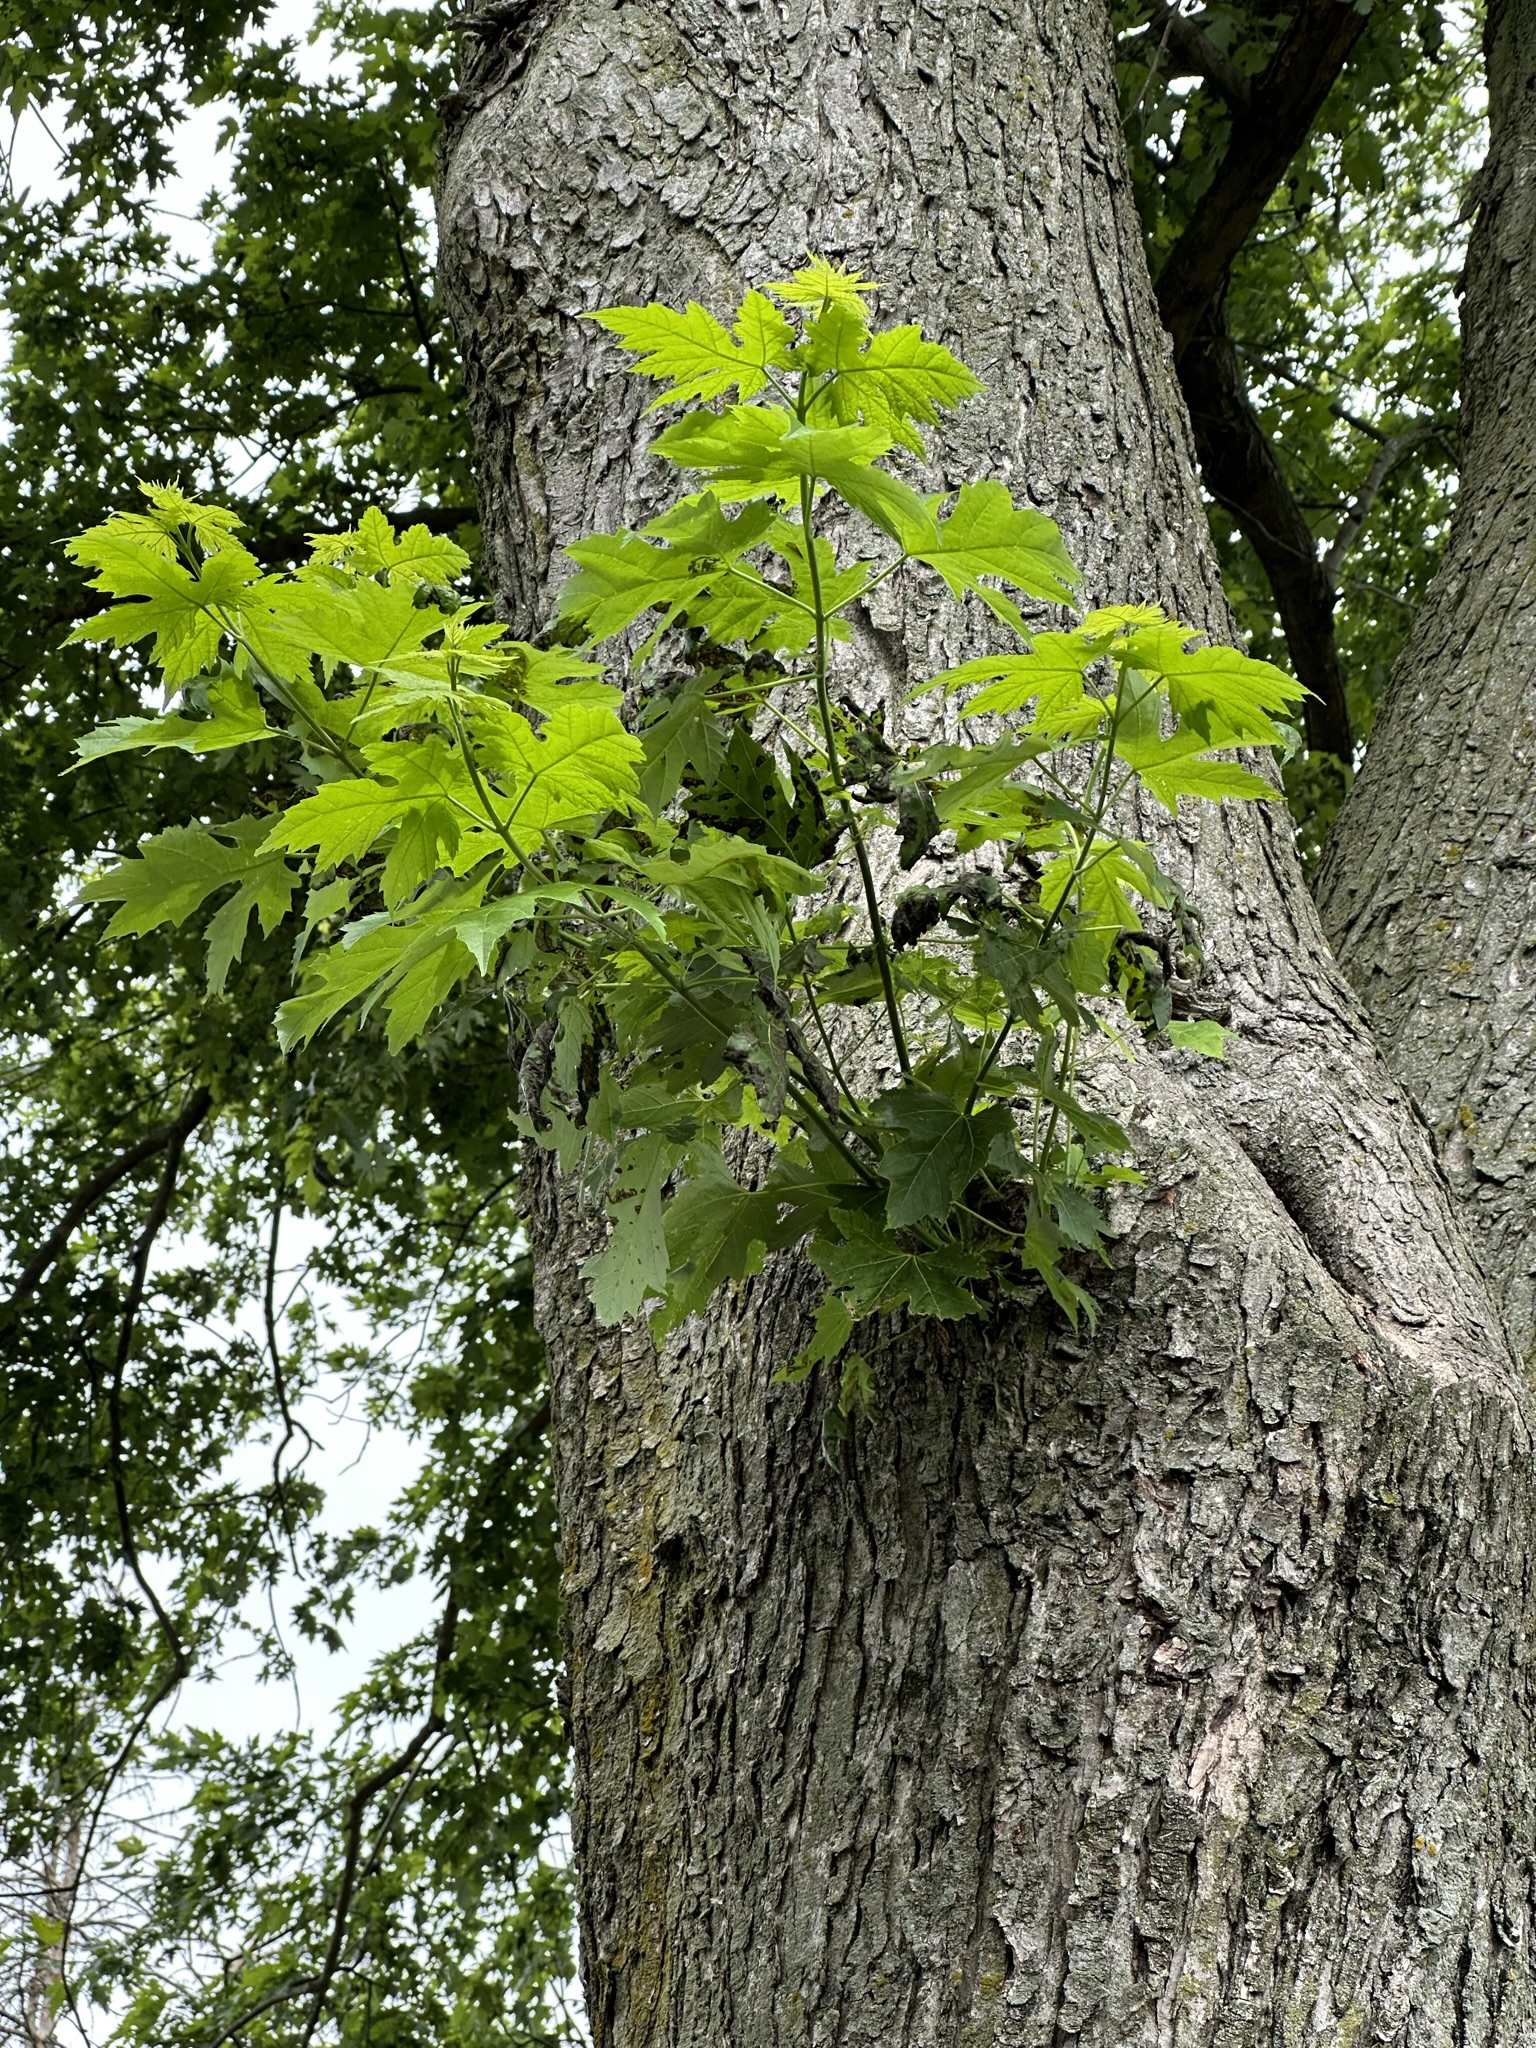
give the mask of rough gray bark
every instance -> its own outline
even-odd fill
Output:
[[[592,1231],[552,1179],[537,1185],[533,1219],[563,1518],[585,1972],[599,2048],[1035,2048],[1142,2043],[1514,2048],[1536,2037],[1536,1998],[1525,1963],[1533,1897],[1531,1401],[1467,1254],[1422,1131],[1397,1094],[1323,942],[1280,816],[1198,810],[1158,840],[1202,908],[1213,985],[1244,1037],[1228,1063],[1142,1059],[1105,1075],[1133,1123],[1148,1184],[1122,1196],[1098,1335],[1076,1338],[1049,1315],[880,1333],[881,1410],[837,1473],[816,1455],[819,1391],[773,1392],[769,1377],[807,1337],[809,1285],[791,1259],[721,1299],[664,1347],[594,1327],[575,1271]],[[1124,174],[1103,7],[1078,0],[936,6],[571,2],[478,16],[439,195],[444,275],[468,366],[492,561],[512,618],[546,611],[561,541],[644,510],[654,483],[634,454],[641,403],[582,310],[651,295],[719,302],[815,245],[892,282],[891,308],[962,346],[991,389],[945,446],[947,474],[1000,473],[1061,519],[1093,598],[1153,595],[1213,630],[1227,625]],[[910,593],[868,623],[866,687],[887,687],[951,651],[940,613]]]
[[[1536,23],[1536,0],[1505,0],[1488,11],[1491,154],[1475,188],[1478,207],[1465,280],[1462,491],[1448,552],[1387,694],[1360,779],[1339,822],[1320,877],[1322,915],[1393,1068],[1419,1101],[1519,1348],[1536,1364]]]

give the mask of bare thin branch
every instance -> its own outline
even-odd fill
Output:
[[[14,1308],[35,1292],[45,1275],[66,1250],[75,1231],[108,1194],[147,1160],[173,1148],[177,1157],[193,1131],[206,1116],[211,1105],[211,1093],[202,1086],[194,1091],[177,1117],[125,1149],[82,1186],[56,1227],[23,1269],[7,1305]]]
[[[355,1790],[348,1806],[343,1869],[333,1919],[331,1936],[300,2039],[300,2048],[308,2048],[324,2009],[325,2000],[341,1966],[347,1922],[360,1872],[362,1832],[369,1806],[381,1791],[411,1771],[421,1753],[446,1727],[440,1705],[442,1676],[452,1651],[458,1615],[457,1598],[450,1592],[439,1630],[434,1664],[431,1709],[411,1740],[394,1760],[365,1779]]]
[[[197,1121],[189,1115],[195,1096],[172,1129],[156,1194],[137,1244],[128,1296],[123,1309],[108,1387],[109,1456],[112,1488],[122,1558],[154,1616],[169,1658],[165,1672],[135,1719],[103,1781],[85,1827],[58,1946],[58,1979],[78,2025],[80,2018],[67,1973],[68,1948],[81,1887],[111,1790],[155,1713],[189,1675],[191,1662],[186,1645],[143,1567],[131,1518],[127,1488],[122,1401],[123,1384],[144,1296],[153,1247],[169,1215],[185,1145]]]
[[[1337,586],[1344,559],[1360,533],[1382,487],[1395,467],[1413,448],[1443,432],[1442,424],[1430,418],[1411,423],[1382,442],[1363,483],[1323,561],[1324,572],[1331,584]]]
[[[288,1397],[284,1357],[279,1336],[276,1297],[277,1260],[283,1210],[283,1188],[280,1181],[274,1199],[266,1253],[262,1306],[267,1349],[272,1371],[274,1394],[285,1430],[273,1453],[272,1466],[274,1492],[291,1561],[297,1574],[300,1570],[288,1492],[288,1480],[297,1472],[314,1448],[313,1434],[293,1413]],[[296,1435],[304,1436],[305,1448],[291,1472],[284,1470],[285,1456]]]
[[[1247,111],[1251,103],[1251,83],[1247,76],[1205,34],[1198,17],[1187,16],[1165,0],[1147,0],[1149,20],[1140,33],[1160,32],[1160,48],[1172,52],[1177,64],[1171,75],[1196,77],[1219,93],[1234,111]]]

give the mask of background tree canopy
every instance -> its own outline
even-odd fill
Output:
[[[6,432],[0,446],[0,559],[10,631],[0,667],[5,1166],[0,1227],[10,1251],[0,1419],[6,1622],[3,1638],[4,2016],[24,2039],[102,2038],[104,2008],[125,2042],[541,2043],[570,2037],[571,1909],[559,1838],[565,1776],[556,1688],[558,1570],[544,1450],[545,1383],[516,1236],[517,1145],[503,1021],[467,998],[414,1054],[394,1056],[371,1024],[279,1059],[271,1019],[287,988],[293,932],[254,943],[221,992],[206,985],[201,920],[109,946],[76,891],[98,857],[216,805],[247,800],[250,760],[118,757],[69,772],[75,740],[100,720],[145,708],[136,655],[61,642],[93,605],[65,540],[135,498],[136,479],[173,479],[238,511],[257,557],[280,566],[374,501],[475,547],[474,492],[454,345],[436,302],[430,217],[438,102],[453,84],[448,10],[322,7],[312,48],[279,36],[263,7],[60,8],[11,0],[0,77],[30,161],[57,152],[49,197],[15,168],[3,202]],[[1192,13],[1147,0],[1117,10],[1123,109],[1149,254],[1195,423],[1228,591],[1252,645],[1314,688],[1311,745],[1286,771],[1303,847],[1316,852],[1445,535],[1456,465],[1456,281],[1482,118],[1475,19],[1458,7],[1375,5],[1340,33],[1334,7],[1231,3]],[[241,1655],[269,1683],[290,1670],[295,1637],[339,1642],[363,1591],[424,1578],[435,1590],[432,1626],[382,1648],[334,1724],[235,1741],[202,1726],[186,1682]],[[310,1435],[342,1399],[420,1443],[420,1475],[366,1527],[338,1532],[305,1465]],[[188,118],[220,118],[217,182],[183,256],[159,207]],[[1199,265],[1216,265],[1218,313],[1180,324]]]
[[[513,1164],[505,1054],[494,1021],[465,1010],[408,1063],[368,1032],[291,1064],[267,1057],[293,938],[280,932],[212,995],[190,930],[104,949],[70,901],[94,849],[197,814],[211,785],[174,771],[66,770],[82,726],[140,704],[136,663],[59,647],[66,627],[93,606],[58,554],[65,535],[135,494],[135,477],[183,476],[241,509],[262,555],[274,561],[363,502],[406,503],[447,531],[475,516],[451,351],[433,302],[428,198],[436,100],[449,80],[442,14],[359,9],[323,18],[326,76],[305,83],[294,44],[258,41],[252,11],[25,11],[10,49],[12,107],[36,104],[66,149],[60,195],[9,194],[3,572],[8,582],[4,777],[7,1153],[4,1230],[23,1270],[6,1313],[4,1503],[7,1592],[4,1794],[11,1889],[6,2005],[45,2033],[50,2002],[111,2004],[128,2040],[210,2039],[240,2014],[243,2039],[292,2039],[313,2014],[361,2039],[555,2039],[570,1956],[565,1882],[539,1848],[561,1809],[553,1539],[543,1460],[541,1367],[507,1193]],[[336,1727],[237,1745],[172,1712],[181,1680],[239,1654],[247,1671],[281,1675],[294,1633],[339,1641],[358,1587],[395,1585],[416,1573],[437,1587],[437,1625],[381,1655]],[[421,1477],[367,1529],[327,1532],[303,1464],[318,1390],[422,1438]],[[182,116],[211,103],[226,109],[220,194],[205,210],[207,257],[179,260],[155,204]]]

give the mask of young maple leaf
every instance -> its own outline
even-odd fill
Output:
[[[808,251],[806,263],[789,279],[769,283],[767,287],[782,303],[806,310],[819,312],[833,305],[846,306],[867,323],[869,310],[864,303],[866,297],[882,289],[878,282],[864,279],[862,273],[843,269]]]
[[[1015,508],[1008,487],[996,480],[964,485],[945,519],[929,518],[927,532],[914,531],[905,537],[910,556],[934,568],[957,598],[970,590],[1021,634],[1025,628],[1015,606],[979,580],[985,576],[1008,582],[1028,595],[1051,602],[1070,601],[1075,572],[1054,521],[1030,508]]]
[[[173,827],[142,843],[137,856],[88,881],[80,892],[82,902],[115,901],[119,906],[103,935],[108,939],[146,933],[164,922],[178,927],[214,893],[237,882],[237,893],[220,908],[208,928],[208,980],[215,992],[223,987],[230,964],[239,957],[252,913],[257,915],[264,933],[270,933],[288,912],[300,877],[276,849],[266,845],[266,821],[246,818],[209,829],[198,826]]]
[[[782,314],[760,292],[748,291],[732,332],[697,301],[682,311],[659,303],[606,308],[586,316],[615,334],[624,347],[641,355],[635,372],[670,383],[652,407],[689,399],[712,399],[734,388],[746,399],[765,388],[773,369],[789,367],[793,334]]]
[[[425,525],[415,524],[398,534],[389,518],[378,507],[369,507],[363,514],[357,529],[334,535],[311,532],[309,536],[312,563],[345,567],[364,578],[383,573],[391,583],[450,585],[470,566],[470,556],[445,536],[433,535]]]
[[[855,310],[836,301],[807,330],[805,356],[807,369],[828,379],[817,393],[810,417],[828,412],[841,425],[861,419],[871,426],[883,428],[917,455],[925,453],[920,427],[939,425],[939,408],[952,409],[983,388],[979,379],[945,347],[924,337],[920,327],[909,324],[870,334],[862,305]]]

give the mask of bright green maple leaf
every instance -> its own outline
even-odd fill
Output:
[[[279,736],[269,723],[253,685],[245,678],[230,675],[217,678],[208,688],[208,717],[196,718],[177,713],[156,717],[122,718],[103,724],[78,742],[76,752],[81,763],[116,753],[146,749],[176,748],[196,756]]]
[[[424,947],[405,964],[384,995],[382,1005],[386,1021],[386,1042],[391,1052],[398,1052],[422,1036],[432,1015],[474,968],[473,956],[453,934],[446,934],[439,943]]]
[[[708,557],[723,561],[732,561],[765,540],[777,516],[770,505],[752,503],[733,513],[726,512],[714,494],[708,491],[700,497],[685,501],[652,520],[642,530],[646,536],[666,543],[669,548],[696,559]]]
[[[178,927],[212,895],[232,882],[239,885],[233,898],[219,909],[209,927],[208,981],[215,991],[223,987],[230,964],[239,956],[252,914],[257,915],[264,933],[270,933],[289,910],[301,877],[276,851],[264,844],[267,829],[263,820],[245,819],[216,827],[173,827],[142,843],[138,856],[87,882],[79,894],[84,902],[112,901],[120,904],[103,937],[139,936],[166,922]]]
[[[702,570],[693,556],[682,550],[659,547],[631,533],[593,535],[566,550],[579,569],[561,589],[562,616],[581,622],[592,640],[605,640],[654,607],[665,614],[661,630],[710,584],[719,566],[711,560]]]
[[[852,426],[806,428],[786,408],[775,405],[736,405],[720,413],[693,413],[665,428],[653,444],[653,452],[682,467],[704,471],[722,483],[785,488],[798,485],[801,476],[827,476],[827,464],[868,463],[889,450],[894,438],[885,428]]]
[[[625,348],[641,355],[634,371],[653,379],[668,380],[669,387],[655,401],[652,407],[683,400],[717,398],[734,388],[747,399],[767,385],[772,370],[789,368],[793,334],[782,314],[759,292],[749,290],[732,333],[697,301],[680,310],[658,303],[607,308],[587,316],[615,334]]]
[[[653,445],[653,452],[683,467],[703,471],[723,502],[770,493],[783,500],[797,497],[803,480],[826,483],[885,532],[899,539],[906,531],[922,531],[933,523],[920,498],[906,483],[871,466],[893,445],[895,437],[887,426],[806,427],[782,406],[740,405],[719,414],[692,414],[666,428]]]
[[[592,704],[615,712],[622,706],[623,690],[603,680],[606,664],[579,657],[566,648],[540,649],[521,642],[501,642],[502,656],[510,665],[504,676],[507,688],[523,702],[546,714],[575,703]]]
[[[1107,643],[1129,630],[1144,626],[1156,626],[1167,622],[1167,615],[1161,605],[1138,603],[1095,608],[1086,613],[1075,630],[1088,638],[1098,639]]]
[[[1235,764],[1203,758],[1194,758],[1166,767],[1150,767],[1140,772],[1141,782],[1171,811],[1176,811],[1178,796],[1192,796],[1214,801],[1232,798],[1283,801],[1285,792],[1260,776]]]
[[[433,535],[425,525],[415,524],[398,533],[389,519],[378,507],[369,507],[362,515],[357,529],[337,535],[315,533],[308,535],[314,563],[345,566],[363,578],[383,574],[406,585],[421,584],[450,585],[470,567],[470,555],[446,537]]]
[[[561,615],[581,621],[593,639],[603,639],[623,629],[647,610],[658,609],[665,615],[657,631],[686,610],[746,552],[763,541],[776,519],[772,504],[754,504],[729,517],[711,492],[653,522],[640,534],[621,533],[591,536],[566,550],[579,569],[561,589]]]
[[[384,833],[405,824],[413,815],[431,812],[442,848],[452,854],[462,823],[484,822],[475,790],[462,758],[435,735],[421,741],[377,743],[364,751],[372,773],[330,782],[294,805],[271,825],[268,844],[293,850],[313,850],[318,868],[336,867],[362,858]]]
[[[1195,731],[1181,731],[1167,738],[1156,732],[1133,739],[1116,738],[1116,752],[1134,769],[1143,785],[1171,811],[1177,812],[1177,798],[1182,795],[1217,800],[1227,798],[1279,800],[1284,793],[1260,776],[1233,763],[1210,758],[1206,739]]]
[[[1114,647],[1116,658],[1130,664],[1154,681],[1164,681],[1173,711],[1210,745],[1278,744],[1282,737],[1274,721],[1305,695],[1302,686],[1274,664],[1259,661],[1229,646],[1186,647],[1194,629],[1174,623],[1137,629]]]
[[[1015,713],[1033,698],[1035,706],[1030,729],[1053,738],[1078,738],[1098,725],[1104,716],[1105,702],[1086,691],[1085,672],[1096,656],[1095,645],[1077,631],[1035,633],[1028,653],[979,657],[945,673],[927,687],[953,687],[976,680],[986,685],[963,706],[962,718]]]
[[[351,941],[334,945],[307,963],[303,991],[280,1006],[276,1020],[278,1041],[285,1052],[309,1039],[353,1000],[378,989],[398,974],[406,955],[420,938],[411,925],[385,923],[368,929],[354,924],[347,936]]]
[[[902,536],[910,555],[934,568],[957,599],[971,590],[1018,632],[1026,632],[1016,606],[980,581],[984,577],[1006,581],[1029,595],[1051,602],[1070,602],[1076,573],[1054,522],[1032,509],[1015,507],[1007,487],[997,480],[964,485],[950,514],[938,519],[929,513]]]
[[[483,882],[453,885],[449,899],[406,921],[372,919],[355,924],[342,941],[308,961],[302,992],[282,1005],[277,1014],[278,1038],[285,1051],[309,1039],[350,1004],[359,1001],[363,1018],[382,1002],[390,1049],[395,1052],[423,1032],[432,1012],[475,967],[475,957],[458,933],[458,923],[478,902]]]
[[[951,409],[983,388],[978,378],[942,345],[926,339],[916,324],[869,333],[861,307],[857,312],[844,305],[833,305],[815,325],[807,337],[806,364],[811,371],[830,378],[816,394],[813,413],[828,412],[836,422],[846,424],[858,419],[889,431],[895,439],[921,456],[925,444],[917,427],[938,425],[940,408]]]
[[[808,252],[805,264],[788,279],[769,283],[767,287],[782,303],[807,311],[820,311],[833,306],[848,308],[867,321],[869,311],[864,302],[868,296],[882,289],[880,283],[865,279],[862,273],[841,268],[821,256]]]
[[[820,894],[828,885],[825,877],[736,835],[712,829],[678,844],[686,852],[687,860],[675,861],[668,854],[636,862],[636,870],[656,887],[681,896],[723,922],[732,924],[749,901],[760,896],[784,905],[803,895]]]
[[[497,776],[514,784],[514,793],[503,823],[516,834],[541,834],[607,810],[634,811],[638,801],[638,771],[644,755],[642,743],[629,734],[611,709],[584,703],[560,707],[547,716],[539,733],[515,714],[477,738],[477,755]]]
[[[140,482],[138,489],[150,501],[152,509],[148,514],[116,514],[109,523],[120,537],[143,544],[164,559],[179,559],[183,535],[190,533],[204,553],[210,555],[238,545],[233,536],[244,524],[231,510],[198,503],[174,486]]]
[[[1140,930],[1141,920],[1133,899],[1137,897],[1156,904],[1165,900],[1165,891],[1146,851],[1132,842],[1115,840],[1100,843],[1080,870],[1072,853],[1062,853],[1049,858],[1040,880],[1040,902],[1046,910],[1056,910],[1071,890],[1077,914],[1068,922],[1071,935],[1067,961],[1074,986],[1086,993],[1096,992],[1106,982],[1110,949],[1121,933]]]
[[[667,935],[663,917],[647,899],[621,886],[600,882],[581,883],[559,882],[537,884],[491,900],[460,917],[454,929],[469,948],[482,972],[488,972],[496,947],[511,929],[548,914],[552,907],[564,905],[590,912],[596,903],[630,911],[663,940]]]
[[[1165,1027],[1166,1036],[1175,1047],[1197,1053],[1206,1057],[1223,1058],[1228,1041],[1238,1035],[1213,1020],[1172,1020]]]
[[[262,835],[257,831],[241,834],[249,841],[253,857],[234,894],[214,912],[206,931],[208,985],[216,994],[224,988],[230,966],[241,957],[253,914],[257,918],[263,935],[268,935],[288,913],[301,878],[284,862],[266,854],[256,857],[256,847]],[[241,821],[243,826],[258,826],[261,821]]]
[[[154,636],[153,658],[168,685],[183,684],[206,668],[215,656],[231,621],[248,601],[253,583],[259,580],[258,564],[243,548],[233,544],[204,561],[195,574],[179,561],[164,558],[149,541],[124,535],[121,516],[69,543],[68,551],[85,566],[95,569],[92,586],[126,600],[79,624],[68,637],[70,642],[104,640],[123,646]]]
[[[366,578],[347,590],[303,580],[278,585],[268,593],[267,617],[253,631],[253,641],[260,654],[276,642],[292,660],[295,654],[305,666],[311,654],[318,654],[328,668],[339,661],[363,670],[381,669],[421,648],[428,635],[442,627],[442,615],[416,606],[412,586],[407,580],[384,584]]]

